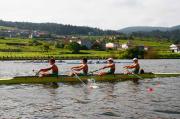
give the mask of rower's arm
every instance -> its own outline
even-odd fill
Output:
[[[79,66],[75,66],[70,69],[75,69],[81,67],[81,65]]]
[[[45,72],[48,71],[52,69],[52,67],[48,67],[50,68],[40,69],[39,72],[43,71],[41,72]]]
[[[79,66],[79,67],[74,69],[74,70],[79,71],[83,69],[84,69],[85,65],[83,65]]]
[[[127,68],[136,68],[134,67],[136,66],[132,65]]]
[[[137,64],[133,65],[135,64],[124,67],[127,68],[131,69],[136,68]]]
[[[110,64],[105,66],[104,65],[103,69],[107,68],[111,68],[113,65],[114,64]]]

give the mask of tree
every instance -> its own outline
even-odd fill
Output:
[[[67,48],[71,51],[72,51],[72,53],[76,54],[77,52],[78,54],[81,49],[80,43],[79,45],[77,42],[72,42],[68,44]]]
[[[179,40],[175,40],[174,42],[173,40],[173,44],[179,44],[180,42]]]
[[[36,40],[31,40],[33,41],[29,41],[29,45],[31,46],[35,46],[42,45],[42,43],[41,43]]]
[[[54,48],[64,48],[65,45],[62,43],[56,42],[54,46],[56,47]]]
[[[92,47],[92,49],[97,50],[104,50],[103,45],[102,44],[104,43],[96,42],[95,42]]]
[[[0,39],[5,39],[5,37],[1,36],[0,35]]]
[[[152,47],[148,48],[148,50],[149,51],[145,52],[144,57],[146,59],[154,59],[159,58],[159,55],[157,50],[156,50]]]
[[[43,50],[47,52],[49,51],[50,47],[48,44],[44,44],[43,46]]]
[[[81,45],[81,50],[88,50],[88,49],[84,44],[82,47]]]
[[[77,26],[67,25],[52,23],[38,23],[22,22],[14,22],[4,21],[0,20],[0,26],[14,27],[20,29],[24,29],[32,31],[32,30],[43,31],[48,32],[49,34],[66,35],[77,35],[75,34],[80,35],[112,35],[119,34],[119,32],[110,30],[103,30],[96,28],[87,27],[83,26]],[[40,36],[46,38],[51,38],[52,36],[47,34],[47,36],[42,36],[44,35]]]
[[[144,58],[145,51],[143,50],[141,50],[137,47],[133,47],[135,48],[131,48],[126,51],[123,55],[124,58],[128,58],[131,59],[136,57],[137,58]]]

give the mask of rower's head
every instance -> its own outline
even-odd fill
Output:
[[[55,63],[55,59],[53,58],[52,57],[49,61],[50,65],[56,64]]]
[[[113,63],[113,61],[114,63],[113,58],[108,58],[107,60],[109,63]]]
[[[133,58],[133,62],[136,63],[138,62],[138,59],[137,58]]]
[[[86,64],[88,60],[86,59],[88,58],[83,58],[82,61],[83,64]]]

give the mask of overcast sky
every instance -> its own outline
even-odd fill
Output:
[[[180,25],[180,0],[0,0],[0,20],[18,21],[41,22],[53,22],[57,23],[77,25],[84,26],[97,27],[103,29],[111,29],[115,30],[131,26],[169,26]]]

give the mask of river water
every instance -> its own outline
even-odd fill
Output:
[[[29,85],[25,84],[17,85],[0,85],[0,119],[46,119],[180,119],[180,77],[175,77],[171,78],[160,78],[148,79],[139,81],[139,84],[134,83],[131,81],[112,83],[97,83],[99,88],[93,89],[85,87],[81,84],[71,85],[59,83],[59,87],[55,88],[48,85]],[[36,74],[31,70],[37,70],[42,67],[46,67],[49,65],[46,63],[35,63],[27,61],[4,61],[0,63],[0,77],[6,77],[32,75]],[[146,71],[151,72],[180,72],[180,60],[140,60],[141,67]],[[78,65],[71,62],[78,62],[76,61],[64,61],[72,64],[62,63],[57,63],[61,74],[66,74],[71,66]],[[130,64],[131,60],[117,60],[117,62],[122,62],[117,64],[117,73],[123,72],[122,66]],[[89,66],[90,70],[94,70],[100,68],[105,64],[90,64]]]

